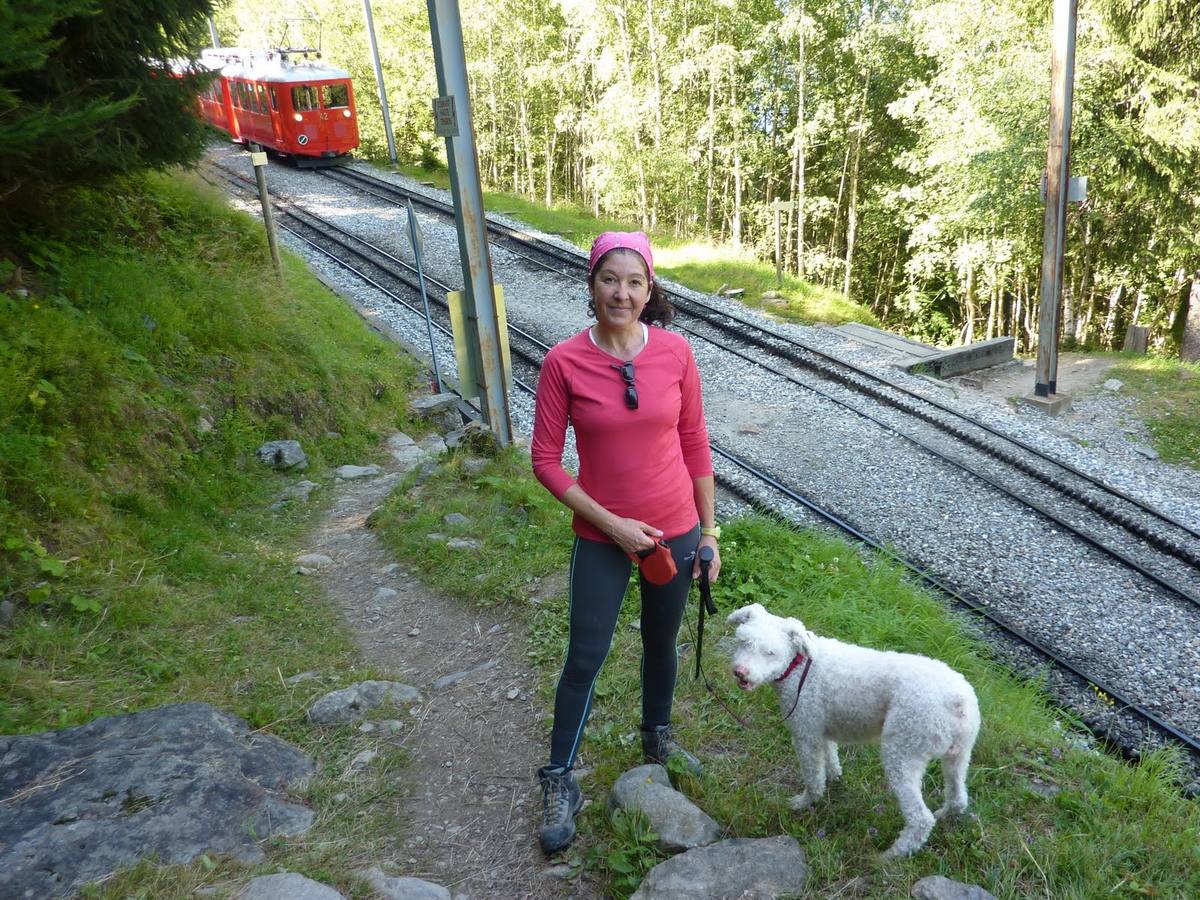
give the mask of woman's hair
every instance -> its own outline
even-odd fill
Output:
[[[677,311],[669,301],[657,280],[651,282],[649,299],[638,320],[648,324],[656,324],[665,327],[672,322]],[[589,275],[587,281],[589,290],[587,303],[588,317],[596,318],[596,310],[592,294],[595,276],[600,264],[609,254],[618,252],[631,253],[641,261],[641,256],[636,251],[623,248],[616,248],[603,256]]]

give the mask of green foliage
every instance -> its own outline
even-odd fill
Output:
[[[629,811],[618,809],[611,815],[611,838],[607,841],[598,842],[588,849],[584,863],[587,867],[605,873],[609,878],[616,897],[627,897],[635,891],[648,871],[666,856],[655,847],[659,836],[652,828],[647,817],[639,811]]]
[[[1200,365],[1153,358],[1140,357],[1131,359],[1113,368],[1110,374],[1125,383],[1125,390],[1137,398],[1139,413],[1152,437],[1154,448],[1165,462],[1183,464],[1200,470]]]
[[[350,645],[331,610],[315,605],[310,588],[291,576],[294,534],[306,514],[267,510],[286,482],[254,461],[253,451],[266,439],[289,437],[303,441],[314,475],[328,464],[358,460],[387,428],[399,426],[395,400],[407,394],[414,370],[335,298],[292,265],[282,291],[267,265],[260,229],[202,191],[158,177],[126,179],[113,191],[76,190],[58,204],[78,232],[42,228],[23,235],[23,290],[0,293],[0,596],[16,604],[15,624],[0,639],[0,733],[69,726],[101,715],[186,697],[214,701],[260,724],[297,721],[303,699],[282,688],[275,666],[291,671],[344,665]]]
[[[372,525],[378,529],[382,540],[399,554],[411,559],[427,584],[487,606],[527,600],[530,588],[538,579],[562,565],[569,543],[570,515],[527,474],[528,457],[511,448],[490,460],[482,474],[472,474],[464,464],[470,455],[457,449],[453,459],[419,484],[410,484],[407,489],[396,491],[372,517]],[[454,537],[477,541],[478,549],[466,550],[447,547],[447,540]],[[444,517],[455,512],[465,517],[463,524],[446,524]],[[462,565],[462,559],[489,561],[487,565]],[[522,561],[518,568],[510,564],[513,559]]]
[[[199,46],[212,0],[156,0],[150,3],[127,0],[50,0],[46,2],[0,5],[0,186],[0,223],[28,225],[28,217],[43,206],[47,193],[83,181],[100,182],[112,176],[148,167],[160,168],[198,157],[204,132],[194,113],[194,97],[204,79],[196,76],[175,77],[169,64],[172,59],[191,59]]]
[[[796,532],[773,521],[752,517],[724,524],[723,568],[714,596],[723,614],[748,602],[762,602],[778,614],[797,616],[818,633],[885,649],[921,652],[945,660],[967,676],[980,697],[984,726],[972,760],[970,787],[977,820],[938,824],[927,849],[916,857],[879,866],[876,858],[903,824],[888,792],[876,748],[856,745],[842,749],[844,774],[818,807],[796,814],[786,804],[796,787],[794,752],[771,691],[739,692],[723,677],[715,645],[730,630],[719,617],[709,622],[706,672],[721,702],[690,677],[693,608],[682,636],[674,721],[680,739],[708,764],[705,776],[676,783],[735,838],[793,834],[808,853],[812,893],[837,893],[852,878],[860,896],[907,896],[935,859],[939,873],[964,882],[985,884],[997,897],[1194,896],[1198,890],[1200,812],[1181,796],[1178,759],[1168,752],[1151,754],[1136,767],[1102,755],[1078,734],[1070,716],[1049,706],[1037,689],[995,664],[955,613],[919,591],[891,564],[816,532]],[[640,637],[630,626],[639,613],[636,590],[627,597],[595,697],[580,757],[591,785],[606,785],[640,760],[636,716],[640,693]],[[611,894],[625,897],[658,860],[646,823],[624,814],[612,819],[595,803],[582,813],[570,864],[604,874]],[[558,594],[532,593],[533,604],[509,606],[511,616],[528,623],[530,662],[539,669],[541,700],[549,707],[566,645],[566,587]],[[452,482],[434,479],[380,525],[381,536],[424,574],[442,564],[427,562],[427,543],[407,540],[405,531],[423,535],[447,512],[462,509]],[[528,472],[515,468],[483,482],[472,496],[472,534],[519,530],[504,510],[510,503],[531,500],[539,489]],[[531,582],[546,583],[542,546],[513,544],[504,559],[504,580],[488,589],[519,598]],[[570,534],[563,528],[547,535],[563,567]],[[925,795],[936,804],[941,780],[936,764],[926,775]],[[726,712],[725,705],[754,724],[748,732]],[[1035,789],[1047,783],[1059,790],[1051,798]],[[502,503],[486,499],[492,490],[504,494]]]
[[[774,260],[774,198],[791,202],[780,216],[784,266],[792,277],[779,316],[799,320],[875,320],[924,340],[946,344],[1012,333],[1023,351],[1035,341],[1043,215],[1037,184],[1045,164],[1051,27],[1048,3],[1019,0],[910,0],[865,4],[839,0],[657,0],[652,4],[471,1],[462,10],[481,178],[495,190],[524,199],[490,196],[489,204],[539,222],[538,207],[556,212],[546,227],[586,246],[592,228],[611,221],[654,231],[656,242],[725,244],[730,259]],[[1200,217],[1200,102],[1196,94],[1200,21],[1191,0],[1104,1],[1079,6],[1072,148],[1073,174],[1089,176],[1089,201],[1070,210],[1066,240],[1064,344],[1088,347],[1119,347],[1135,307],[1158,349],[1164,349],[1179,280],[1195,272],[1200,246],[1193,223]],[[374,10],[400,158],[430,165],[444,150],[432,132],[428,100],[435,92],[427,19],[419,3]],[[365,153],[381,159],[384,145],[359,4],[346,0],[317,0],[327,56],[350,69],[356,80]],[[279,31],[279,11],[237,0],[221,19],[227,41],[263,42]],[[750,300],[773,286],[769,265],[754,271],[694,258],[680,265],[705,285],[737,284]],[[836,305],[821,294],[847,294],[853,305]],[[1106,300],[1121,285],[1127,289],[1111,311]],[[570,222],[577,210],[589,210],[593,221]]]

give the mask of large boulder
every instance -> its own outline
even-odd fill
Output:
[[[301,751],[270,735],[251,731],[245,721],[204,703],[187,703],[103,718],[63,731],[0,738],[0,897],[40,898],[72,895],[81,886],[152,855],[167,864],[185,864],[206,852],[226,854],[251,863],[263,857],[258,843],[272,835],[302,833],[312,824],[313,812],[284,798],[285,787],[313,772],[312,761]]]

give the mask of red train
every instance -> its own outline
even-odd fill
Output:
[[[199,97],[201,117],[230,135],[235,143],[254,143],[294,160],[301,167],[340,164],[359,143],[353,87],[348,72],[305,59],[293,62],[287,50],[260,51],[228,48],[204,50],[200,65],[221,73]]]

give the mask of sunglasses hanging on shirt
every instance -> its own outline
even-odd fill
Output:
[[[613,368],[617,369],[626,385],[625,390],[625,402],[627,407],[631,410],[637,410],[639,405],[637,389],[635,383],[635,375],[633,361],[627,361],[620,365],[613,364]]]

